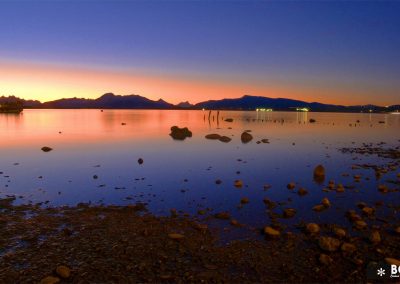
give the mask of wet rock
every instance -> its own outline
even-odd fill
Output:
[[[267,184],[266,184],[263,186],[264,190],[267,190],[271,188],[271,185]]]
[[[250,133],[246,132],[243,132],[241,135],[241,139],[242,143],[246,143],[250,142],[253,138],[253,137]]]
[[[317,204],[319,205],[316,205],[311,209],[317,212],[320,212],[326,209],[327,207],[321,204]]]
[[[40,149],[44,152],[49,152],[53,150],[51,147],[45,146]]]
[[[287,188],[291,190],[295,188],[295,184],[296,183],[292,182],[288,184],[287,183]]]
[[[270,143],[269,140],[270,139],[261,139],[261,142],[264,143]]]
[[[172,127],[171,128],[171,132],[169,135],[175,140],[184,140],[188,137],[192,137],[192,132],[186,127],[182,128],[176,127],[178,126],[174,126]]]
[[[219,179],[218,179],[214,182],[218,185],[219,185],[223,182]]]
[[[266,206],[270,209],[272,209],[276,207],[276,203],[267,198],[264,198],[263,201]]]
[[[311,234],[315,234],[319,233],[320,229],[319,225],[318,225],[314,223],[310,223],[306,225],[306,231]]]
[[[62,265],[61,265],[56,268],[56,274],[62,278],[66,279],[70,277],[71,273],[71,271],[69,267]]]
[[[316,120],[312,118],[310,119],[309,120],[310,123],[315,123],[316,121]]]
[[[321,237],[319,240],[319,244],[320,248],[326,251],[332,252],[337,251],[340,245],[340,241],[338,239],[330,237]]]
[[[236,180],[235,179],[234,186],[238,188],[242,188],[243,186],[243,182],[240,180]]]
[[[169,236],[168,237],[171,239],[176,240],[180,240],[184,238],[184,235],[177,233],[171,233],[167,235]]]
[[[324,265],[329,265],[333,263],[333,259],[329,256],[325,254],[320,254],[319,259],[320,263]]]
[[[324,182],[325,178],[325,169],[322,165],[318,165],[314,170],[313,175],[314,181],[320,184]]]
[[[138,164],[141,165],[142,165],[144,161],[142,160],[144,159],[140,158],[138,160]]]
[[[387,186],[385,185],[379,185],[378,188],[379,191],[383,193],[387,193],[389,190]]]
[[[322,205],[326,207],[330,207],[331,203],[330,205],[330,202],[328,198],[323,198],[321,202]]]
[[[93,179],[98,179],[98,176],[97,175],[93,175]]]
[[[230,224],[233,226],[240,226],[240,223],[235,219],[231,219]]]
[[[370,216],[374,214],[375,210],[374,208],[369,207],[365,207],[363,208],[362,209],[362,213],[365,215]]]
[[[230,219],[230,214],[227,212],[221,212],[217,213],[213,216],[218,219],[222,219],[225,220]]]
[[[309,193],[308,192],[306,189],[302,188],[301,188],[298,190],[298,194],[301,196],[303,196]]]
[[[343,243],[341,247],[341,251],[347,253],[352,253],[357,250],[356,246],[350,243]]]
[[[344,238],[346,235],[346,231],[344,229],[336,227],[336,228],[333,229],[333,233],[338,237],[340,238]]]
[[[339,192],[344,192],[345,190],[344,186],[342,184],[338,184],[336,188],[336,191]]]
[[[249,199],[245,197],[241,198],[240,204],[241,202],[241,204],[245,204],[249,203]]]
[[[367,227],[367,223],[365,221],[361,220],[358,220],[354,222],[354,227],[355,225],[356,229],[361,230],[365,229]]]
[[[226,143],[230,142],[232,139],[226,136],[221,136],[219,139],[219,141]]]
[[[233,119],[231,118],[227,118],[226,117],[225,122],[233,122]]]
[[[375,230],[373,231],[372,231],[369,237],[370,242],[374,244],[377,244],[381,242],[381,237],[379,231]]]
[[[400,260],[393,258],[391,258],[387,257],[386,259],[385,257],[385,262],[391,265],[393,265],[400,266]]]
[[[277,230],[269,226],[268,226],[264,228],[264,233],[268,236],[274,238],[278,237],[280,236],[280,232]]]
[[[38,283],[43,284],[55,284],[60,282],[60,279],[58,277],[48,276],[44,278]]]
[[[395,232],[400,235],[400,227],[396,227],[398,228],[395,228]]]
[[[205,136],[206,139],[215,140],[219,140],[221,137],[221,135],[217,134],[209,134]]]
[[[292,208],[286,208],[288,209],[284,209],[283,214],[284,217],[286,218],[290,218],[294,216],[295,216],[296,212],[296,210]]]

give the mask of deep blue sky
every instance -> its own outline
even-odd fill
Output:
[[[279,87],[326,90],[326,101],[344,101],[354,93],[360,102],[400,103],[400,2],[304,2],[218,1],[194,2],[173,1],[155,2],[135,1],[53,1],[36,2],[22,1],[18,2],[0,2],[0,61],[42,64],[52,63],[60,66],[87,67],[100,70],[133,71],[156,76],[173,76],[182,80],[202,80],[228,83],[232,82],[263,87]]]

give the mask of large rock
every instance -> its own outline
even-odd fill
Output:
[[[250,133],[246,132],[243,132],[241,135],[241,139],[242,143],[246,143],[250,142],[253,138],[253,137]]]
[[[192,132],[186,127],[182,128],[176,127],[178,126],[173,126],[172,128],[171,126],[171,131],[170,136],[175,140],[184,140],[188,137],[192,137]]]

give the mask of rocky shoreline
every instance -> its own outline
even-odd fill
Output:
[[[158,217],[148,213],[144,205],[93,207],[83,204],[76,207],[43,208],[33,205],[13,206],[11,200],[3,199],[1,203],[0,230],[0,282],[5,283],[186,283],[210,282],[237,283],[318,282],[366,282],[366,268],[372,263],[382,261],[399,261],[394,258],[400,255],[400,224],[386,224],[378,228],[360,230],[359,236],[351,236],[343,229],[327,224],[307,224],[297,233],[290,232],[274,234],[275,229],[264,229],[265,240],[234,241],[224,245],[218,244],[218,232],[212,231],[206,225],[187,215],[174,214],[168,217]],[[371,239],[371,232],[375,232],[375,239]]]

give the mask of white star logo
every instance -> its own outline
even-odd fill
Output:
[[[385,270],[382,268],[381,268],[377,270],[377,275],[381,277],[384,275],[385,275]]]

